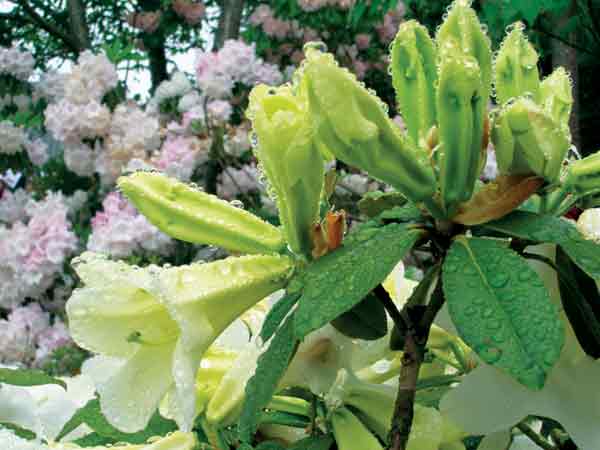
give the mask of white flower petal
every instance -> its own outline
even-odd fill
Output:
[[[161,345],[163,346],[149,347],[143,346],[120,368],[109,378],[97,386],[102,412],[113,426],[125,432],[135,432],[144,428],[151,417],[157,409],[161,400],[165,395],[173,383],[171,371],[173,344]]]

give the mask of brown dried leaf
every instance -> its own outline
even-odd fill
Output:
[[[477,225],[501,218],[515,209],[537,191],[543,185],[543,178],[525,175],[503,175],[498,177],[492,182],[487,184],[472,197],[469,201],[462,204],[457,214],[453,219],[454,222],[466,225]]]

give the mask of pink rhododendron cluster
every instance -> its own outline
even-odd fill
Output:
[[[118,76],[115,67],[104,54],[95,54],[89,51],[84,51],[79,56],[77,64],[73,67],[69,75],[65,81],[65,98],[74,103],[81,104],[93,99],[99,101],[108,92],[117,86],[118,80]]]
[[[30,76],[35,65],[35,61],[32,54],[26,51],[22,51],[14,45],[10,47],[0,47],[0,74],[5,74],[10,75],[20,80],[27,80]]]
[[[0,226],[0,306],[7,308],[13,307],[27,299],[39,299],[53,283],[57,275],[62,272],[64,262],[77,248],[77,239],[71,229],[71,225],[67,218],[68,208],[62,194],[48,192],[45,199],[38,202],[31,200],[27,203],[25,210],[28,221],[16,221],[10,227]]]
[[[355,0],[298,0],[298,5],[305,11],[315,11],[324,7],[338,7],[342,9],[348,9],[354,5]]]
[[[248,86],[252,86],[259,83],[274,85],[280,84],[283,80],[282,75],[276,66],[266,63],[262,59],[257,57],[254,44],[249,45],[239,40],[227,40],[222,48],[217,52],[199,52],[196,61],[196,71],[198,87],[205,96],[216,99],[222,99],[231,96],[235,83],[241,83]]]
[[[92,218],[92,232],[87,244],[88,250],[108,255],[115,258],[125,258],[134,254],[152,253],[166,256],[173,250],[173,240],[155,227],[142,215],[118,192],[111,192],[105,198],[102,204],[104,208]]]
[[[257,7],[249,18],[249,22],[253,25],[261,27],[268,36],[277,38],[281,40],[288,38],[302,39],[306,42],[318,39],[319,35],[315,30],[308,28],[303,28],[298,21],[294,20],[290,21],[277,18],[269,5],[262,4]]]
[[[31,303],[27,305],[14,308],[8,315],[6,320],[0,318],[0,363],[9,364],[22,364],[28,366],[41,366],[55,349],[67,345],[72,342],[65,324],[56,317],[53,324],[50,323],[50,314],[43,311],[38,303]]]
[[[189,0],[173,0],[172,7],[176,14],[181,17],[190,25],[195,25],[199,23],[205,15],[206,9],[205,5],[202,2]]]
[[[170,134],[165,141],[158,156],[154,157],[152,162],[154,166],[163,172],[182,181],[189,181],[196,167],[208,160],[208,152],[210,144],[210,140],[201,140],[192,136],[181,136]]]
[[[219,176],[217,192],[218,196],[225,199],[231,200],[241,195],[251,192],[258,192],[262,190],[262,186],[259,181],[260,172],[255,165],[245,165],[238,169],[231,167],[226,168]]]

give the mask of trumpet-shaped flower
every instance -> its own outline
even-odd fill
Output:
[[[55,439],[72,416],[90,400],[94,397],[94,386],[92,380],[83,375],[72,378],[65,378],[66,390],[55,384],[25,387],[0,384],[0,423],[7,423],[16,425],[24,429],[32,431],[38,439],[44,439],[50,441]],[[80,435],[71,435],[67,437],[77,437]],[[0,448],[5,448],[0,444]]]
[[[256,255],[222,260],[211,263],[169,268],[152,267],[144,269],[106,260],[100,256],[86,253],[75,262],[76,271],[86,286],[76,290],[66,306],[73,337],[82,347],[102,355],[88,362],[86,371],[94,378],[100,397],[102,411],[114,426],[124,431],[133,432],[144,427],[167,392],[175,396],[178,408],[174,418],[183,430],[190,430],[196,411],[196,376],[203,355],[216,338],[243,312],[266,296],[282,287],[292,266],[289,259],[281,256]]]
[[[326,397],[328,403],[333,409],[345,406],[353,407],[364,424],[382,439],[387,439],[389,433],[393,415],[397,388],[393,386],[366,382],[361,380],[351,373],[342,369],[338,374],[336,382]],[[453,449],[465,448],[456,446],[465,434],[435,409],[415,404],[414,418],[407,450],[436,450],[454,445]]]

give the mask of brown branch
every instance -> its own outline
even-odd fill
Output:
[[[406,332],[398,390],[391,427],[389,450],[406,450],[412,426],[414,414],[414,405],[417,387],[419,371],[424,359],[428,336],[435,317],[443,305],[444,299],[441,280],[438,279],[436,287],[429,303],[416,321],[406,304],[401,313],[406,327]]]
[[[49,22],[39,15],[35,9],[25,0],[16,0],[17,4],[21,6],[32,22],[50,34],[62,40],[71,51],[78,53],[80,49],[77,41],[53,24]]]

